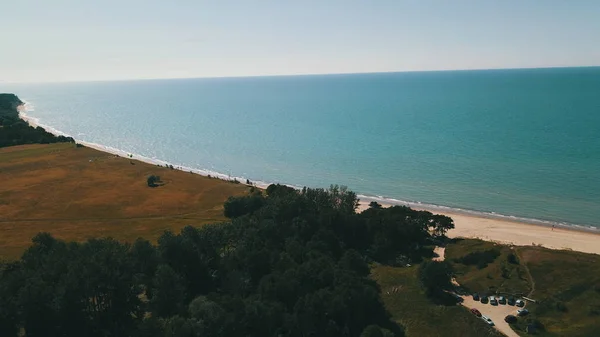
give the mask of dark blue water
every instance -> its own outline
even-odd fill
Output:
[[[14,92],[35,107],[29,114],[43,124],[82,140],[195,169],[203,169],[265,182],[279,182],[301,186],[325,187],[333,183],[345,185],[361,194],[523,217],[600,227],[600,68],[470,71],[200,79],[21,85],[3,86],[0,91]]]

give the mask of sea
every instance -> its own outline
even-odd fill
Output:
[[[281,183],[299,187],[328,187],[332,184],[343,185],[356,192],[362,199],[539,223],[600,228],[600,67],[355,74],[146,80],[129,81],[0,85],[0,91],[16,93],[26,103],[25,116],[53,132],[67,135],[95,147],[163,165],[170,164],[183,170],[253,181],[258,184]]]

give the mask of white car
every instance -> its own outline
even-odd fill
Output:
[[[520,300],[516,300],[515,304],[517,305],[515,306],[522,307],[525,305],[524,301],[519,299]]]
[[[490,296],[489,299],[490,304],[492,305],[496,305],[498,304],[497,300],[494,296]]]
[[[491,326],[494,326],[494,324],[492,320],[488,317],[484,315],[481,316],[481,317],[485,322]]]

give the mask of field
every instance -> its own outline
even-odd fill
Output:
[[[471,291],[479,293],[483,295],[500,293],[504,294],[513,295],[517,294],[526,295],[531,291],[529,276],[525,267],[518,263],[518,249],[506,245],[502,245],[487,241],[462,239],[456,239],[453,244],[447,246],[445,253],[446,259],[450,261],[453,265],[457,280],[460,284]],[[470,254],[471,259],[467,259],[462,264],[456,261]],[[514,259],[508,257],[512,255]],[[486,261],[492,261],[487,264]]]
[[[130,243],[140,236],[154,241],[166,230],[178,231],[186,225],[198,225],[224,221],[222,206],[227,197],[247,193],[248,186],[219,180],[119,157],[89,148],[77,148],[73,143],[47,144],[40,144],[0,148],[0,175],[1,179],[0,198],[0,259],[16,259],[29,245],[32,237],[40,231],[48,232],[60,239],[81,241],[91,237],[108,236]],[[164,185],[153,188],[147,186],[148,175],[159,175]]]
[[[381,288],[383,301],[392,318],[403,326],[408,337],[420,337],[424,336],[433,337],[465,337],[502,336],[499,332],[491,328],[484,322],[470,313],[464,307],[456,305],[451,306],[435,305],[425,295],[417,279],[417,266],[406,268],[383,266],[375,266],[371,272],[372,278],[377,281]]]
[[[458,240],[446,248],[446,256],[452,262],[457,274],[457,281],[472,291],[518,289],[529,294],[538,303],[530,303],[526,306],[531,313],[525,318],[520,318],[518,323],[514,325],[515,331],[524,336],[527,323],[538,322],[544,327],[538,331],[538,336],[567,336],[574,337],[597,336],[600,329],[600,256],[570,251],[552,250],[534,246],[512,247],[476,240]],[[471,252],[493,249],[500,249],[501,254],[485,268],[466,267],[454,260]],[[502,267],[509,264],[511,279],[502,278]],[[518,264],[507,263],[507,257],[511,252],[516,254]],[[530,278],[530,286],[526,287],[524,282]]]

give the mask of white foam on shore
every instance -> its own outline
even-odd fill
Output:
[[[152,158],[129,152],[116,148],[96,143],[85,141],[49,126],[40,122],[39,118],[36,118],[29,115],[30,112],[35,111],[34,105],[28,102],[25,102],[19,109],[19,117],[25,121],[30,125],[34,127],[42,127],[48,132],[58,136],[72,137],[77,143],[93,149],[122,157],[128,158],[154,165],[163,166],[173,166],[173,168],[181,171],[190,172],[204,176],[209,176],[224,180],[236,180],[244,184],[248,179],[240,176],[233,176],[210,170],[204,169],[193,168],[178,164],[169,162],[156,158]],[[265,189],[272,183],[252,180],[252,185],[261,188]],[[294,188],[299,189],[299,187],[289,185]],[[78,136],[85,135],[80,133]]]
[[[204,169],[192,168],[154,158],[147,157],[108,146],[81,140],[54,128],[48,125],[42,124],[38,118],[32,117],[27,113],[35,111],[35,106],[29,102],[24,101],[23,105],[19,107],[19,117],[27,122],[34,127],[42,127],[47,131],[55,135],[60,136],[72,137],[77,143],[97,150],[122,157],[129,158],[151,164],[161,166],[171,166],[175,169],[200,175],[213,177],[224,180],[236,180],[243,184],[248,180],[252,182],[252,185],[262,189],[266,189],[273,182],[259,181],[239,176],[233,176],[210,170]],[[386,206],[407,206],[412,208],[435,212],[467,215],[477,217],[503,220],[549,227],[552,226],[581,231],[600,233],[600,228],[592,226],[575,224],[571,223],[530,218],[499,214],[495,212],[486,212],[424,203],[416,201],[409,201],[379,196],[364,195],[358,194],[357,197],[362,201],[375,201]],[[294,185],[279,183],[298,190],[302,190],[302,187]]]
[[[582,225],[564,222],[538,219],[501,214],[494,212],[487,212],[451,207],[441,205],[429,204],[416,201],[410,201],[402,200],[380,196],[358,195],[358,198],[362,201],[374,201],[386,206],[407,206],[416,209],[425,210],[434,213],[438,212],[441,213],[458,214],[476,217],[504,220],[519,223],[523,223],[548,227],[552,226],[581,231],[585,231],[600,234],[600,228],[587,225]]]

